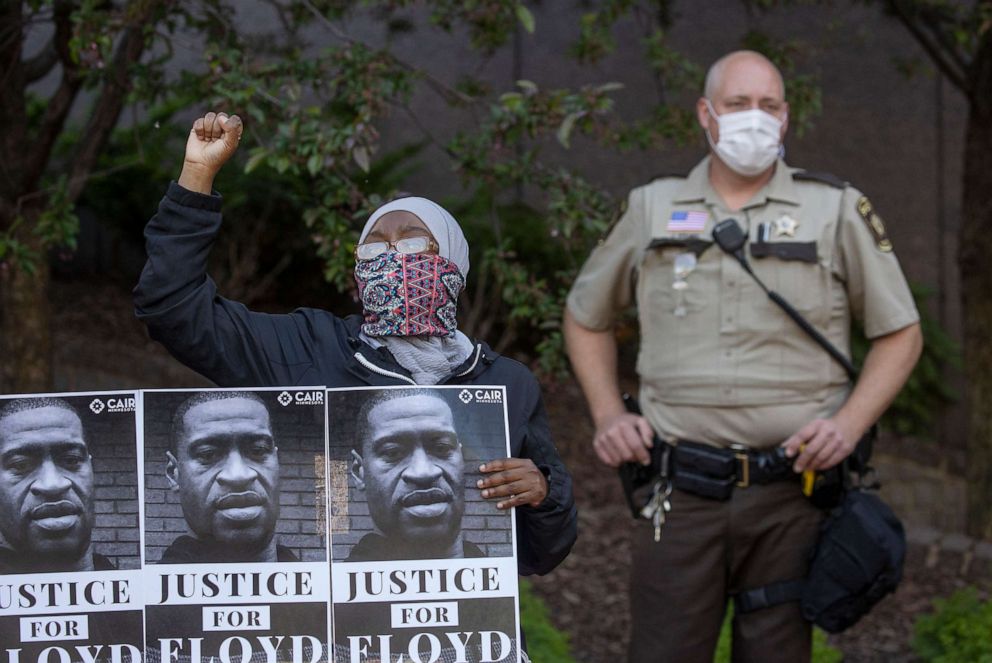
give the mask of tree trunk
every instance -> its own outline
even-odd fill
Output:
[[[49,391],[53,390],[51,364],[52,349],[51,336],[51,312],[48,294],[50,274],[47,252],[38,246],[30,246],[38,254],[33,275],[7,263],[0,268],[0,359],[0,393],[10,394]],[[26,236],[22,241],[31,241]]]
[[[962,217],[960,233],[959,263],[964,316],[963,327],[964,366],[967,379],[967,401],[969,408],[968,447],[968,530],[972,536],[992,538],[992,269],[988,266],[992,255],[992,112],[972,104],[966,136]]]

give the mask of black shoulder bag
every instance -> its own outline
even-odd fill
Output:
[[[859,442],[854,453],[834,470],[818,474],[810,499],[818,506],[830,510],[821,526],[806,578],[777,583],[741,592],[735,598],[736,609],[742,613],[799,599],[803,617],[831,633],[837,633],[853,625],[887,594],[894,591],[901,579],[906,550],[905,534],[901,522],[875,492],[879,485],[877,481],[866,481],[874,473],[868,464],[877,428],[873,426]],[[714,240],[722,250],[735,258],[772,301],[844,368],[852,382],[856,381],[857,373],[850,361],[779,294],[768,289],[751,269],[744,254],[746,235],[734,219],[727,219],[717,224],[713,231]],[[851,472],[859,476],[856,484],[851,481]]]

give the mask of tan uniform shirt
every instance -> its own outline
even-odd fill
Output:
[[[624,216],[586,262],[568,297],[568,308],[578,323],[592,330],[611,330],[617,315],[636,300],[641,333],[637,370],[641,380],[640,402],[645,417],[663,437],[689,439],[724,446],[735,442],[758,448],[777,445],[814,418],[831,416],[843,403],[850,389],[844,370],[777,307],[733,258],[711,243],[714,224],[734,217],[748,234],[747,256],[754,271],[771,290],[776,290],[842,351],[849,353],[851,314],[862,323],[869,339],[899,330],[919,320],[915,304],[882,225],[864,195],[853,188],[794,178],[795,170],[779,160],[772,180],[738,211],[729,211],[709,183],[707,157],[685,178],[663,178],[631,191]],[[691,267],[679,279],[675,265]]]

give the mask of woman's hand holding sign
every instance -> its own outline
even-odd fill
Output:
[[[209,112],[204,116],[197,119],[194,123],[188,137],[183,167],[178,183],[186,189],[209,195],[212,190],[213,179],[223,165],[236,152],[243,130],[243,124],[239,116],[222,113]]]
[[[489,476],[478,481],[477,485],[482,491],[482,497],[487,499],[496,498],[508,498],[497,503],[497,509],[507,509],[523,505],[538,506],[548,495],[548,480],[530,458],[507,458],[488,462],[480,466],[479,471]]]

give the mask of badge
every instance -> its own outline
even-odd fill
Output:
[[[863,196],[856,203],[857,210],[860,215],[866,224],[879,250],[886,253],[891,252],[893,248],[891,242],[887,236],[885,228],[881,218],[874,210],[870,202],[867,197]]]
[[[794,237],[799,224],[799,222],[787,214],[784,214],[780,217],[772,222],[772,228],[774,231],[776,237],[781,237],[785,236],[790,237]]]
[[[674,275],[673,289],[677,292],[676,303],[673,313],[676,317],[684,317],[687,313],[687,309],[685,305],[685,290],[688,286],[686,279],[691,272],[695,269],[697,262],[696,254],[689,252],[676,254],[673,267]]]

